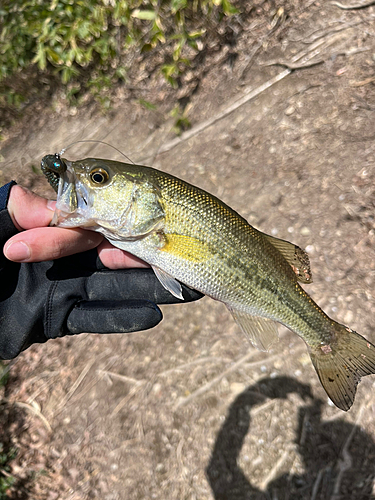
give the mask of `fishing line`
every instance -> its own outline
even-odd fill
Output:
[[[66,150],[79,143],[97,143],[102,144],[108,146],[112,148],[122,155],[126,159],[130,162],[134,164],[135,164],[133,160],[132,160],[121,151],[117,148],[110,144],[100,140],[80,140],[72,143],[65,148],[64,148],[57,154],[60,156],[64,154]]]

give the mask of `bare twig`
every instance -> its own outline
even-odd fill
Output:
[[[343,56],[349,56],[354,55],[358,53],[366,52],[372,49],[369,48],[371,47],[357,47],[359,48],[354,48],[332,54],[331,58],[332,57]]]
[[[182,364],[170,369],[164,371],[157,374],[156,376],[165,376],[176,371],[181,371],[192,366],[203,363],[214,362],[230,362],[231,360],[227,358],[223,358],[212,356],[208,356],[210,357],[204,357],[193,360],[187,363]]]
[[[288,67],[283,71],[260,86],[255,89],[245,89],[246,95],[236,100],[217,114],[211,118],[198,124],[182,134],[181,136],[175,138],[161,146],[153,158],[157,155],[167,152],[171,150],[183,142],[188,140],[197,135],[227,116],[249,101],[256,97],[287,76],[294,70],[301,69],[320,64],[325,61],[321,59],[317,61],[306,62],[296,65],[295,63],[301,59],[306,58],[310,60],[317,56],[320,52],[319,47],[324,44],[326,48],[336,42],[336,38],[334,35],[330,40],[326,41],[322,40],[318,40],[312,43],[308,52],[301,52],[292,57],[290,62],[287,61],[267,63],[267,65],[276,64],[280,64]],[[356,25],[361,22],[349,23],[343,29]],[[350,55],[356,52],[352,51],[347,51],[343,55]],[[360,49],[356,51],[369,50],[367,49]],[[147,161],[152,157],[144,159]]]
[[[341,24],[330,29],[322,32],[322,27],[309,33],[310,34],[306,37],[290,40],[293,42],[301,42],[307,44],[311,44],[322,38],[323,38],[331,34],[340,32],[363,23],[363,20],[359,20],[353,21],[343,24]],[[318,34],[314,37],[312,36]]]
[[[138,385],[140,385],[146,382],[145,380],[140,380],[113,372],[99,369],[95,371],[100,375],[107,375],[115,379],[120,380],[124,382],[133,384]]]
[[[197,135],[220,120],[227,116],[249,101],[256,97],[269,88],[290,74],[292,70],[286,69],[255,89],[249,91],[242,97],[235,101],[223,110],[211,118],[193,127],[189,130],[185,132],[180,136],[166,143],[159,149],[158,154],[160,154],[171,150],[183,142]]]
[[[309,46],[307,51],[305,50],[301,51],[291,58],[291,62],[294,63],[304,58],[306,63],[311,60],[319,54],[321,53],[322,48],[326,48],[333,44],[340,39],[340,34],[334,34],[327,40],[322,39],[318,39],[312,42]]]
[[[272,399],[268,401],[257,407],[251,411],[251,416],[253,417],[258,414],[264,411],[264,410],[268,410],[271,407],[276,404],[277,400],[276,399]]]
[[[48,432],[52,432],[52,429],[50,424],[46,418],[42,413],[36,406],[32,405],[22,402],[14,402],[14,405],[19,406],[17,407],[23,408],[37,416],[44,424]]]
[[[254,49],[252,51],[245,66],[242,70],[240,76],[241,80],[243,78],[244,74],[248,71],[252,64],[255,56],[260,49],[264,44],[267,39],[276,31],[276,27],[274,27],[267,33],[266,33],[256,45]]]
[[[317,40],[311,43],[307,51],[302,51],[293,56],[290,61],[282,61],[276,60],[267,62],[262,64],[264,66],[274,65],[278,65],[287,66],[291,71],[296,69],[300,69],[318,64],[324,63],[324,59],[320,59],[317,61],[312,61],[321,51],[321,46],[324,44],[325,48],[333,44],[336,40],[338,35],[334,35],[328,40]],[[297,64],[296,65],[297,61],[305,60],[302,62]]]
[[[242,79],[244,75],[248,70],[251,66],[253,64],[254,58],[257,53],[262,46],[266,38],[266,36],[264,36],[261,40],[261,41],[257,43],[255,47],[252,51],[247,61],[245,66],[242,70],[240,75],[240,79]],[[268,33],[271,34],[271,32]]]
[[[353,82],[349,84],[353,87],[357,87],[364,86],[375,81],[375,76],[367,78],[363,81]]]
[[[326,469],[320,469],[318,473],[317,477],[314,483],[313,489],[312,491],[311,500],[316,500],[316,499],[323,474],[324,473]]]
[[[271,61],[263,64],[261,65],[266,66],[278,65],[283,66],[291,70],[294,70],[303,69],[315,66],[321,64],[325,62],[324,59],[319,59],[321,60],[313,61],[308,63],[302,64],[298,64],[286,61],[279,60],[275,61]]]
[[[180,398],[174,409],[176,409],[189,403],[194,399],[210,390],[213,386],[220,382],[226,375],[238,369],[240,366],[245,364],[247,360],[254,356],[257,351],[251,350],[245,355],[232,365],[210,381],[205,384],[186,397]],[[279,357],[278,354],[270,357],[266,360],[262,360],[252,363],[251,363],[246,366],[254,366],[265,363],[265,361],[269,362]]]
[[[334,485],[333,494],[330,500],[338,500],[341,498],[340,491],[341,483],[345,472],[351,467],[352,463],[352,458],[349,451],[350,446],[355,433],[361,420],[363,412],[366,406],[363,402],[360,408],[354,424],[350,433],[346,440],[341,453],[341,457],[338,462],[338,467],[339,471]]]
[[[342,56],[348,56],[353,55],[357,53],[365,52],[371,49],[368,47],[359,47],[361,48],[350,49],[328,55],[326,59],[320,59],[316,61],[309,62],[302,64],[298,64],[291,62],[279,60],[272,61],[262,64],[264,66],[278,65],[283,66],[293,71],[299,69],[303,69],[314,66],[324,63],[328,59],[333,57]],[[366,81],[359,83],[364,85],[371,82],[375,80],[375,77],[367,79]]]
[[[371,1],[362,4],[344,5],[335,1],[331,1],[330,3],[335,6],[343,10],[358,10],[364,8],[366,8],[375,4],[375,0],[371,0]]]
[[[76,380],[67,394],[60,403],[57,408],[55,414],[62,410],[65,405],[67,402],[73,395],[86,376],[93,365],[93,364],[98,361],[96,359],[92,359],[92,360],[88,362]]]
[[[134,385],[129,392],[116,406],[112,412],[111,416],[113,417],[114,416],[118,414],[121,410],[135,394],[138,390],[140,386],[141,385]]]
[[[288,450],[287,448],[282,455],[264,479],[260,485],[261,490],[265,490],[270,482],[277,477],[277,475],[284,464],[287,460],[290,455],[295,453],[294,446],[292,449],[291,446]]]

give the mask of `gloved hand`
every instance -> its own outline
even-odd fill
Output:
[[[156,326],[162,320],[162,313],[156,304],[169,304],[182,302],[163,288],[151,269],[126,269],[113,271],[104,267],[98,257],[97,249],[87,251],[55,260],[32,263],[19,263],[8,261],[2,253],[0,257],[0,359],[12,359],[33,343],[42,343],[50,339],[84,332],[93,333],[122,333],[143,330]],[[18,232],[5,209],[1,210],[7,202],[3,186],[0,190],[0,244],[2,248],[6,240]],[[183,286],[183,294],[186,301],[198,300],[203,295]]]

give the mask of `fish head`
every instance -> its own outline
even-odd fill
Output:
[[[154,230],[160,227],[164,218],[164,211],[158,187],[151,183],[143,171],[144,167],[104,159],[88,158],[76,161],[70,161],[57,155],[47,155],[42,160],[41,167],[49,182],[57,193],[56,208],[52,224],[61,227],[83,227],[100,232],[110,239],[135,239],[145,236]]]

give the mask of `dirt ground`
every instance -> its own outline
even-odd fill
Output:
[[[264,499],[358,500],[375,499],[375,376],[361,381],[353,408],[347,414],[330,405],[311,364],[303,340],[280,326],[280,343],[267,354],[250,347],[223,304],[205,298],[195,303],[163,307],[164,321],[153,330],[129,335],[84,335],[53,341],[31,348],[12,363],[2,419],[9,425],[9,441],[20,450],[11,467],[19,485],[9,498],[80,500],[94,498],[106,500],[235,500]],[[305,289],[330,316],[375,341],[375,6],[347,11],[329,2],[303,1],[298,2],[259,2],[259,9],[242,24],[233,17],[231,42],[206,59],[196,90],[188,95],[188,113],[193,127],[175,141],[171,119],[165,111],[173,106],[173,99],[183,98],[184,87],[172,94],[158,77],[150,82],[148,100],[159,103],[158,111],[146,110],[133,100],[119,99],[113,112],[104,116],[93,110],[42,110],[2,143],[1,182],[14,178],[42,194],[51,195],[44,178],[31,170],[46,153],[54,153],[76,140],[91,139],[107,141],[139,163],[145,163],[178,176],[218,196],[260,230],[290,240],[309,251],[314,282]],[[65,154],[70,160],[91,155],[119,159],[115,151],[91,144],[78,144]]]

